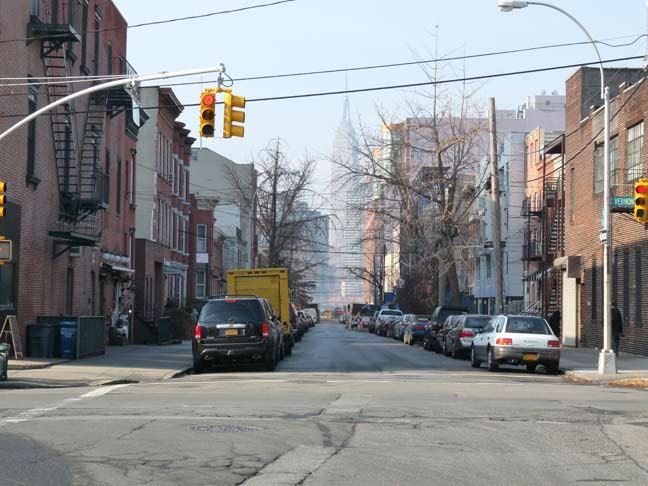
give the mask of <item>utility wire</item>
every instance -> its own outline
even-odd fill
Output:
[[[329,91],[290,95],[247,99],[246,103],[286,100],[291,99],[299,99],[366,92],[371,92],[395,89],[400,89],[470,81],[475,80],[498,78],[573,68],[599,64],[599,60],[590,62],[569,64],[531,69],[506,72],[451,79],[413,83],[381,86],[364,88]],[[621,58],[603,60],[602,63],[607,63],[631,60],[643,59],[645,56],[632,56]],[[175,108],[175,105],[153,105],[155,106],[141,107],[143,109],[158,109]],[[0,118],[22,118],[28,116],[27,114],[2,114]],[[104,110],[87,110],[83,111],[75,111],[76,114],[85,113],[104,113]],[[199,106],[199,103],[182,104],[183,107],[192,107]],[[217,102],[221,106],[224,102]]]
[[[588,41],[547,45],[526,48],[480,53],[476,54],[406,62],[338,68],[322,70],[245,77],[232,79],[234,81],[249,81],[315,75],[378,69],[435,63],[441,61],[449,61],[501,55],[561,47],[590,44]],[[115,75],[113,76],[78,76],[56,77],[32,77],[0,78],[0,80],[25,80],[32,79],[53,80],[55,84],[63,83],[66,79],[82,79],[89,80],[100,79],[123,78],[125,75]],[[216,84],[217,80],[182,82],[166,84],[167,87],[212,83]],[[614,48],[625,47],[633,44],[648,34],[640,34],[630,43],[618,44],[611,44],[601,41],[594,41]],[[0,84],[0,87],[7,86],[18,86],[22,84]],[[21,85],[30,85],[33,83],[25,83]],[[47,84],[43,82],[39,84]]]
[[[297,1],[298,0],[278,0],[270,3],[260,4],[232,9],[189,16],[173,18],[164,20],[147,22],[138,24],[128,25],[121,27],[113,27],[95,30],[87,30],[86,32],[91,34],[101,32],[124,30],[154,25],[158,25],[197,19],[210,17],[220,15],[235,13],[250,10],[274,6]],[[23,42],[39,40],[39,37],[24,37],[26,38],[6,39],[0,39],[0,44],[14,42]],[[61,34],[61,37],[67,37],[67,34]],[[50,36],[51,39],[57,36]]]

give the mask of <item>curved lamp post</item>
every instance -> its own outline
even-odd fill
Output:
[[[612,374],[617,373],[615,355],[611,348],[611,280],[610,271],[612,238],[611,236],[610,191],[610,153],[609,149],[610,135],[609,88],[605,86],[604,66],[596,43],[584,26],[574,17],[566,11],[554,5],[543,2],[520,0],[498,0],[498,6],[501,11],[506,12],[524,8],[530,5],[544,6],[555,10],[566,16],[577,25],[590,41],[595,51],[599,62],[601,90],[601,98],[604,102],[604,194],[604,202],[601,231],[603,239],[603,274],[604,334],[603,349],[600,353],[598,370],[599,374]]]

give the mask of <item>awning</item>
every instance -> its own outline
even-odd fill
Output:
[[[130,268],[116,265],[111,265],[104,262],[102,265],[102,271],[120,274],[120,276],[124,278],[130,276],[135,273],[135,270]]]

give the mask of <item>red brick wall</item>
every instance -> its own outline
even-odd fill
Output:
[[[15,298],[16,308],[9,311],[17,313],[23,344],[25,339],[24,326],[34,323],[38,315],[66,313],[66,281],[68,269],[72,269],[74,277],[72,313],[87,314],[91,309],[91,272],[95,271],[95,279],[99,276],[100,253],[86,247],[82,257],[71,257],[66,253],[54,259],[53,241],[48,232],[57,227],[59,211],[59,192],[49,119],[43,116],[37,119],[36,169],[34,174],[41,180],[38,185],[26,184],[27,148],[27,129],[23,127],[0,143],[0,178],[8,183],[10,202],[19,206],[21,215],[19,224],[20,252],[16,264],[17,294]],[[10,77],[43,76],[43,62],[40,56],[40,42],[0,43],[0,63],[3,67],[3,76]],[[3,0],[0,4],[0,29],[3,39],[25,38],[32,3],[22,0]],[[7,87],[3,86],[0,92],[0,131],[4,131],[19,118],[8,115],[24,116],[27,111],[27,86]],[[129,156],[132,142],[127,140],[124,133],[125,114],[121,114],[110,122],[106,138],[114,158],[121,157],[123,161]],[[102,31],[100,46],[100,73],[107,73],[106,41],[113,44],[113,57],[126,54],[126,30]],[[125,22],[110,0],[90,0],[89,29],[93,29],[95,4],[103,9],[102,27],[124,26]],[[114,251],[124,254],[123,237],[115,236],[132,223],[125,214],[122,221],[110,221],[111,214],[104,214],[107,219],[105,231],[105,244]],[[78,115],[74,118],[78,136],[83,130],[88,102],[87,98],[74,102]],[[89,34],[87,57],[89,66],[93,60],[94,44],[93,34]],[[38,95],[38,108],[47,104],[46,88],[41,85]],[[67,2],[61,1],[60,19],[67,19]],[[72,66],[71,75],[82,74],[79,59]],[[0,221],[0,234],[5,233],[8,217]],[[80,57],[80,43],[74,43],[73,54]],[[99,300],[99,282],[95,280],[95,301]],[[79,83],[74,85],[74,89],[81,89],[88,84]]]
[[[567,162],[565,187],[566,195],[565,235],[566,255],[581,255],[585,262],[580,295],[581,308],[580,335],[581,344],[591,347],[602,346],[602,328],[603,289],[602,248],[598,236],[601,223],[602,193],[593,195],[594,168],[594,143],[592,139],[603,125],[599,110],[581,121],[581,106],[585,105],[582,94],[583,69],[578,71],[567,82],[566,158]],[[648,271],[648,231],[628,215],[612,214],[614,253],[620,255],[613,263],[613,297],[625,317],[625,336],[622,340],[621,350],[634,353],[648,355],[648,322],[644,322],[642,313],[648,310],[648,303],[636,298],[637,292],[641,295],[648,289],[648,278],[637,276]],[[612,117],[620,109],[618,116],[611,123],[611,137],[618,136],[619,175],[617,188],[612,192],[618,195],[632,195],[633,185],[624,183],[626,132],[628,128],[645,119],[648,111],[648,83],[620,92],[610,109]],[[644,130],[642,159],[644,177],[646,173],[646,158],[648,154],[648,141]],[[631,78],[637,73],[628,70],[627,75]],[[615,74],[617,83],[621,83],[620,74]],[[624,252],[628,254],[627,260],[623,258]],[[596,140],[602,142],[602,134]],[[572,184],[572,168],[575,179]],[[572,187],[576,192],[572,198]],[[570,220],[572,210],[575,216]]]

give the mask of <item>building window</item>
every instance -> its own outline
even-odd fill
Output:
[[[643,121],[627,130],[626,151],[626,182],[631,182],[642,176],[642,160],[643,122]]]
[[[81,65],[82,69],[87,69],[86,65],[87,51],[87,30],[89,9],[88,0],[84,0],[82,4],[82,9],[81,34]]]
[[[622,311],[624,320],[629,319],[630,307],[630,255],[629,251],[623,251],[623,270],[622,268],[623,275],[623,307]]]
[[[575,205],[576,183],[575,172],[575,168],[572,167],[570,171],[570,187],[569,191],[570,209],[569,207],[570,215],[570,224],[574,224]]]
[[[121,194],[122,172],[122,161],[118,159],[117,163],[116,186],[116,213],[121,215]]]
[[[67,315],[71,315],[73,313],[74,279],[74,270],[71,268],[67,268],[66,291],[66,311],[65,311]]]
[[[196,299],[204,299],[206,296],[206,272],[203,270],[196,270]]]
[[[183,217],[182,222],[180,235],[181,243],[180,247],[182,253],[186,253],[186,222]]]
[[[196,251],[201,253],[205,253],[207,244],[206,239],[206,234],[207,226],[204,224],[197,224],[197,230]]]
[[[492,270],[491,259],[491,255],[486,255],[485,259],[486,271],[486,275],[487,279],[490,279],[492,276]]]
[[[595,144],[594,157],[594,185],[593,189],[595,194],[597,194],[603,191],[604,179],[604,144]]]
[[[28,122],[27,135],[27,177],[35,177],[36,153],[37,120],[35,119]],[[31,114],[37,110],[37,88],[31,87],[30,85],[28,97],[28,113]]]
[[[95,20],[94,25],[95,29],[94,52],[94,74],[96,77],[99,73],[99,64],[100,60],[99,56],[100,46],[100,31],[101,23],[100,25],[101,15],[101,11],[98,7],[95,10]]]
[[[637,248],[635,251],[635,267],[634,271],[635,283],[635,323],[638,327],[642,325],[642,300],[643,296],[642,287],[642,255],[641,248]]]
[[[112,45],[111,43],[107,43],[107,73],[110,77],[113,73],[113,54]]]
[[[618,136],[616,136],[610,140],[610,172],[611,170],[610,178],[610,182],[612,188],[618,185],[618,174],[619,170],[618,163]]]
[[[14,263],[4,263],[0,268],[0,310],[10,310],[15,308],[14,299]]]

